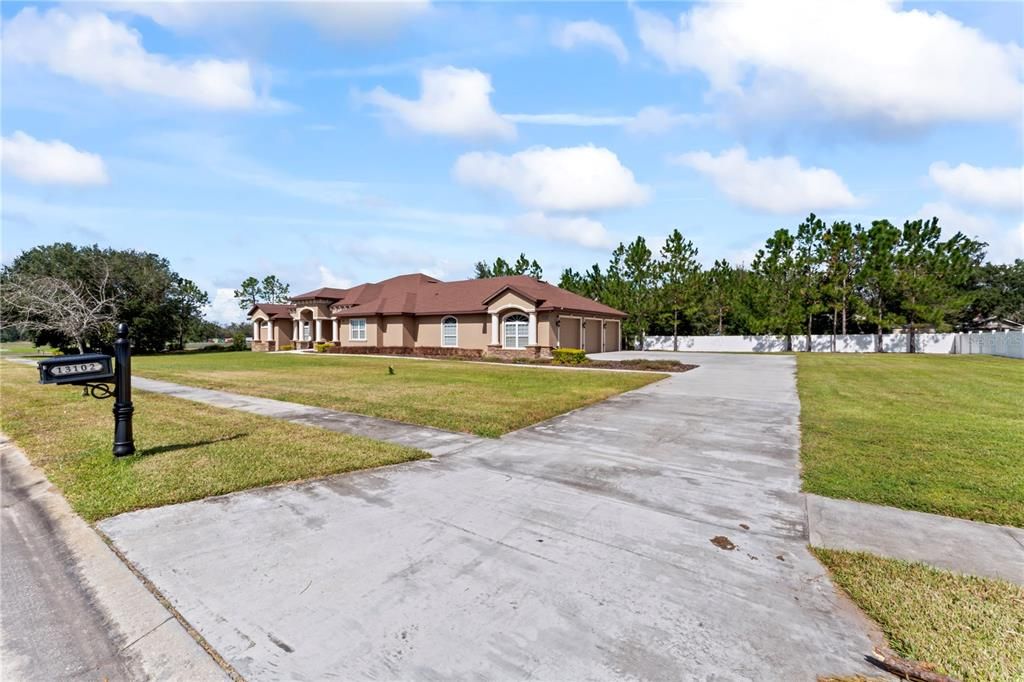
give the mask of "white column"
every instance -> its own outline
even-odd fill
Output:
[[[498,328],[499,322],[497,313],[491,313],[491,345],[498,345],[499,341],[498,332]]]
[[[586,349],[585,336],[586,331],[585,328],[585,322],[583,317],[579,317],[579,326],[580,332],[579,336],[580,342],[580,349]]]
[[[292,338],[293,344],[299,340],[299,321],[294,319],[293,320],[293,327]]]
[[[322,319],[318,318],[316,320],[316,332],[315,341],[319,341],[323,339],[322,332]]]
[[[340,342],[339,333],[339,318],[332,318],[332,341],[336,342]]]
[[[536,312],[529,312],[528,337],[528,345],[537,345],[537,317]]]
[[[275,340],[274,335],[274,329],[272,320],[267,320],[267,336],[266,340],[271,342]]]
[[[253,320],[253,332],[252,334],[254,342],[259,340],[259,332],[260,322],[257,320]]]

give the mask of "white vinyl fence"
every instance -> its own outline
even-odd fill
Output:
[[[1020,358],[1024,358],[1024,332],[996,332],[992,333],[919,333],[914,335],[915,352],[932,354],[971,353],[981,353]],[[679,336],[677,348],[681,351],[720,352],[779,352],[785,350],[785,336],[750,335],[746,336]],[[836,335],[835,340],[835,352],[876,352],[876,336],[872,334]],[[901,353],[909,351],[910,340],[907,334],[896,333],[882,335],[882,352]],[[644,350],[673,350],[673,336],[647,336],[644,343]],[[832,335],[811,335],[811,348],[812,352],[832,352]],[[807,336],[792,336],[792,351],[806,351]]]
[[[961,354],[985,354],[1024,359],[1024,331],[993,331],[991,332],[963,333],[956,335],[955,346],[955,352]]]

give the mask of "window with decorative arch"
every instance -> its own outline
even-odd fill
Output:
[[[446,316],[441,323],[441,345],[444,347],[458,347],[458,326],[457,319],[453,316]]]
[[[519,313],[514,313],[505,317],[503,328],[504,334],[503,343],[503,347],[509,349],[523,349],[527,348],[529,341],[529,319],[526,315]]]

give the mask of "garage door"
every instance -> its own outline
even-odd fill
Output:
[[[587,319],[584,336],[585,349],[588,354],[601,352],[601,337],[602,335],[601,320],[595,319]]]
[[[605,329],[605,340],[604,351],[609,352],[618,350],[619,338],[619,321],[607,321]]]
[[[559,323],[559,345],[563,348],[580,348],[580,331],[578,318],[565,317],[561,317]]]

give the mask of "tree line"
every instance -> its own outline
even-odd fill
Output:
[[[628,340],[642,340],[647,335],[740,335],[771,334],[784,336],[791,348],[793,336],[819,334],[835,336],[867,332],[878,336],[900,328],[913,332],[933,328],[939,331],[961,328],[980,318],[998,317],[1024,323],[1024,259],[1009,265],[984,264],[986,244],[959,233],[943,240],[938,219],[906,221],[901,228],[886,220],[874,220],[869,227],[840,220],[829,224],[812,214],[794,229],[778,229],[760,248],[749,265],[716,260],[710,268],[702,267],[696,246],[675,229],[655,253],[643,237],[616,246],[606,267],[596,264],[582,272],[566,268],[557,285],[628,313],[622,329]],[[486,262],[476,268],[487,276]],[[523,254],[517,262],[529,262]]]
[[[123,321],[129,323],[136,351],[151,352],[183,347],[186,341],[222,336],[231,331],[203,320],[202,313],[210,298],[197,284],[172,270],[167,260],[155,254],[131,250],[102,249],[96,245],[79,247],[68,242],[35,247],[22,253],[0,271],[0,314],[5,339],[29,338],[39,345],[48,345],[68,351],[110,348],[113,342],[115,323]]]

